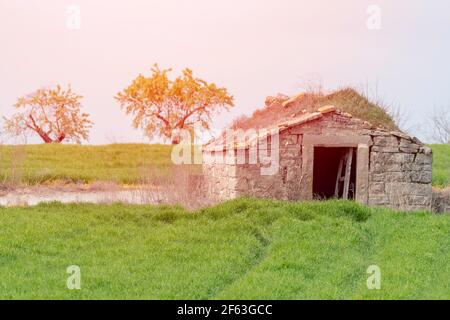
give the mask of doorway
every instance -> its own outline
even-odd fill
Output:
[[[314,199],[319,199],[324,200],[334,198],[340,198],[354,200],[356,193],[356,171],[357,165],[356,148],[340,147],[314,147],[313,182],[313,195]]]

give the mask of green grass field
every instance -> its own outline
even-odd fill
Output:
[[[114,182],[124,184],[138,184],[149,169],[155,169],[163,175],[171,165],[171,145],[119,144],[101,146],[65,145],[38,145],[16,146],[0,146],[0,181],[14,181],[29,184],[34,184],[59,181],[61,182],[90,183],[97,181]],[[450,186],[450,145],[431,145],[434,153],[433,180],[433,185],[440,187]]]
[[[0,298],[10,298],[127,299],[307,299],[313,298],[348,299],[450,299],[450,216],[425,213],[402,213],[364,207],[354,203],[340,201],[295,203],[246,199],[240,199],[193,213],[171,206],[83,205],[44,204],[26,208],[0,208]],[[66,285],[66,267],[77,264],[81,270],[81,290],[67,290]],[[381,269],[381,290],[368,290],[366,283],[369,276],[366,271],[370,265],[378,265]]]
[[[433,185],[437,187],[445,187],[450,186],[450,145],[439,144],[441,145],[431,145],[433,152]]]
[[[165,145],[125,144],[116,144],[100,146],[68,145],[53,145],[0,146],[0,181],[18,181],[29,184],[37,184],[47,182],[58,182],[89,183],[96,181],[103,181],[127,184],[135,184],[140,182],[141,178],[145,176],[145,170],[151,168],[163,172],[171,165],[171,146]]]

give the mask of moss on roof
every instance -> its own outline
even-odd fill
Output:
[[[292,98],[286,102],[286,97],[275,97],[266,99],[266,106],[255,111],[251,117],[243,116],[235,120],[231,127],[234,129],[242,129],[246,130],[251,128],[256,129],[270,127],[278,123],[291,120],[307,112],[315,112],[317,109],[326,105],[333,105],[338,109],[351,114],[355,117],[369,122],[376,127],[382,127],[391,130],[399,130],[394,121],[383,106],[378,105],[367,98],[352,88],[345,88],[333,92],[327,95],[306,93],[300,95],[293,99]]]

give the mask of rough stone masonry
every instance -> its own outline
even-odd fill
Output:
[[[321,107],[317,112],[305,113],[286,122],[275,124],[270,129],[279,132],[279,157],[278,170],[272,175],[262,175],[260,168],[269,165],[260,160],[260,152],[266,154],[268,147],[261,148],[260,142],[261,137],[247,139],[244,143],[216,140],[208,144],[204,149],[204,157],[208,157],[209,161],[203,165],[203,171],[207,196],[214,201],[221,201],[243,196],[249,196],[287,200],[311,200],[314,196],[313,191],[314,149],[318,147],[339,147],[354,148],[356,152],[356,191],[354,200],[364,204],[409,210],[430,210],[432,202],[432,151],[417,139],[404,133],[376,127],[368,122],[354,117],[331,106]],[[253,155],[252,143],[257,143],[257,164],[248,161]],[[239,161],[239,155],[245,155],[246,162]]]

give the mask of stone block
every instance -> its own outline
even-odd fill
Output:
[[[290,166],[292,167],[287,167],[287,171],[286,180],[288,182],[294,183],[300,179],[301,175],[301,167],[299,166]]]
[[[298,135],[286,134],[288,133],[284,134],[283,134],[280,139],[280,145],[281,149],[282,147],[297,146],[298,144]]]
[[[419,152],[426,155],[432,155],[432,149],[426,146],[422,146],[419,148]]]
[[[432,165],[430,164],[426,164],[408,163],[403,163],[402,166],[403,171],[432,171]]]
[[[415,159],[415,163],[420,164],[432,164],[432,157],[431,155],[421,154],[417,154],[416,158]]]
[[[331,105],[327,105],[329,106],[324,106],[319,108],[318,111],[319,112],[323,114],[324,114],[336,111],[336,107]]]
[[[373,152],[379,152],[394,153],[399,152],[399,148],[396,146],[373,146],[372,149]]]
[[[290,128],[288,132],[291,134],[297,135],[308,134],[321,135],[322,133],[322,126],[315,124],[314,125],[308,124],[304,124],[306,125],[295,126]]]
[[[370,169],[371,172],[397,172],[402,171],[402,165],[399,163],[388,163],[390,162],[382,163],[378,163],[376,162],[371,164]]]
[[[430,171],[415,171],[411,172],[411,180],[412,182],[425,183],[423,184],[431,183],[432,181],[432,172]]]
[[[385,205],[389,204],[389,200],[387,196],[383,194],[370,194],[369,192],[369,205],[373,205],[376,206],[381,205]]]
[[[370,135],[374,137],[384,137],[391,136],[391,134],[389,132],[377,130],[371,130],[371,131]]]
[[[411,137],[406,134],[403,133],[398,131],[391,131],[390,134],[396,137],[401,138],[403,139],[401,140],[410,141],[411,139]]]
[[[374,162],[382,164],[391,164],[395,163],[400,164],[411,162],[414,160],[415,155],[411,154],[403,153],[398,153],[376,152],[371,152],[371,162]]]
[[[400,192],[405,195],[409,195],[429,197],[430,197],[431,200],[432,194],[432,188],[431,184],[411,183],[393,182],[391,183],[387,182],[385,186],[387,194],[388,193]]]
[[[408,203],[409,205],[418,206],[431,206],[431,201],[432,201],[431,197],[427,196],[416,195],[412,195],[408,197]]]
[[[245,191],[249,189],[248,179],[247,181],[247,179],[243,177],[240,177],[236,179],[236,183],[235,186],[236,190],[243,191]]]
[[[397,154],[393,154],[393,162],[397,163],[401,163],[401,164],[405,163],[409,163],[414,161],[415,156],[414,154],[402,153],[395,153]]]
[[[297,164],[302,164],[300,163],[302,162],[297,159],[292,159],[281,157],[280,162],[280,166],[284,167],[288,167],[295,166]]]
[[[396,137],[390,136],[375,136],[373,139],[373,141],[374,145],[381,146],[398,146],[398,140]]]
[[[280,158],[283,159],[296,159],[301,157],[301,149],[299,145],[298,147],[294,148],[284,148],[280,150]]]
[[[420,148],[420,145],[415,143],[408,139],[400,139],[400,141],[399,146],[402,147],[415,147]]]
[[[385,181],[388,182],[410,182],[411,180],[410,174],[409,174],[406,172],[386,172],[385,177]]]
[[[370,173],[369,176],[369,182],[381,182],[385,181],[385,177],[384,173]]]
[[[411,146],[409,147],[401,147],[399,148],[401,152],[408,153],[417,153],[419,150],[419,146],[411,144]]]
[[[384,183],[380,182],[371,182],[369,186],[369,193],[372,194],[378,194],[376,193],[384,194],[385,192],[385,187]]]
[[[305,134],[303,137],[303,145],[327,146],[328,147],[356,147],[360,144],[365,144],[371,146],[372,142],[370,138],[371,137],[352,134],[348,135],[323,135]]]

